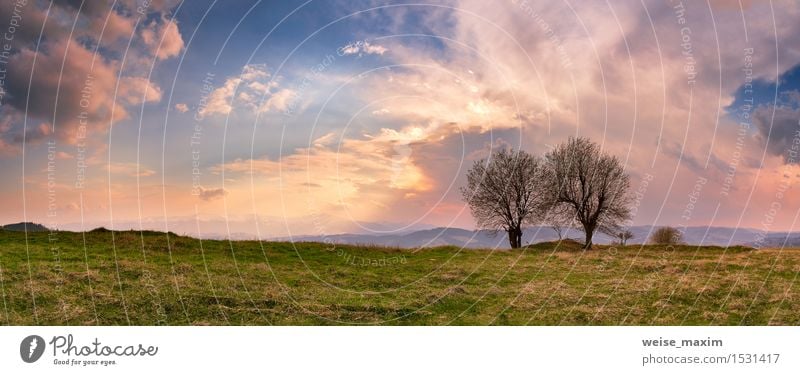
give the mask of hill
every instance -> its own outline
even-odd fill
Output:
[[[329,242],[343,244],[358,244],[410,248],[433,247],[446,245],[470,248],[509,248],[506,233],[500,232],[494,235],[490,231],[482,230],[473,231],[457,228],[434,228],[396,234],[346,234],[284,237],[276,240],[312,242]],[[745,228],[707,227],[686,227],[683,234],[684,240],[688,245],[713,246],[751,245],[758,237],[759,231]],[[556,232],[548,226],[525,227],[523,235],[523,244],[527,244],[559,240]],[[645,243],[656,226],[634,226],[629,229],[635,234],[630,243]],[[616,239],[601,233],[595,233],[594,242],[600,244],[615,244]],[[583,241],[583,233],[573,228],[564,232],[564,237]],[[774,238],[792,236],[786,233],[771,234]],[[774,240],[769,244],[779,247]]]
[[[3,225],[1,229],[9,231],[32,232],[47,232],[51,230],[41,224],[34,223],[30,222],[19,222],[19,223]]]
[[[796,288],[800,268],[800,250],[790,250],[681,246],[671,251],[659,246],[632,246],[581,251],[579,243],[570,241],[541,243],[519,250],[472,250],[449,246],[410,250],[396,248],[308,243],[200,240],[166,233],[104,230],[84,233],[27,233],[5,231],[0,232],[0,286],[3,305],[0,322],[13,325],[218,325],[395,324],[428,325],[527,325],[667,325],[702,324],[729,325],[800,324],[800,289]],[[466,233],[455,231],[447,235],[462,236]]]
[[[761,242],[755,241],[746,244],[749,246],[757,246],[771,248],[785,248],[783,247],[795,248],[800,247],[800,235],[789,233],[772,233],[765,236]]]

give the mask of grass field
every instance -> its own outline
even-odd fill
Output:
[[[0,285],[2,293],[0,323],[15,325],[229,325],[316,325],[339,324],[465,325],[741,325],[800,325],[800,250],[788,249],[753,250],[746,248],[718,248],[683,246],[673,249],[657,246],[602,247],[584,253],[576,243],[540,244],[518,251],[464,250],[452,247],[412,250],[329,245],[314,243],[260,243],[253,241],[209,241],[152,232],[27,233],[16,232],[0,231]]]

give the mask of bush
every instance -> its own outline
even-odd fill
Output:
[[[653,232],[650,238],[650,243],[654,244],[671,245],[676,245],[682,243],[682,233],[678,229],[671,227],[661,227]]]

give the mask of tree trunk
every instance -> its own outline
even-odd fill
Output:
[[[592,248],[592,240],[594,229],[593,227],[584,225],[585,236],[585,240],[584,249],[589,250]]]
[[[521,236],[522,232],[520,228],[511,228],[506,232],[508,232],[509,240],[511,248],[514,249],[521,247]]]
[[[563,239],[562,234],[562,228],[559,226],[552,226],[552,228],[557,234],[559,242],[560,241]]]

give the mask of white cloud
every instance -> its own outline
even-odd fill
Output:
[[[292,99],[296,97],[295,91],[288,89],[281,89],[273,94],[269,95],[265,102],[260,106],[259,111],[263,113],[264,112],[275,111],[282,112],[287,110],[292,103]]]
[[[229,114],[233,108],[231,103],[234,92],[241,81],[241,78],[228,78],[222,86],[212,91],[209,95],[206,107],[203,107],[200,112],[202,116],[217,114]]]
[[[381,45],[373,44],[366,41],[360,41],[351,43],[343,47],[339,50],[339,54],[344,55],[357,55],[361,56],[365,55],[382,55],[389,50]]]
[[[287,110],[296,95],[294,90],[280,87],[278,83],[268,71],[265,64],[248,64],[243,67],[240,75],[227,78],[222,86],[212,91],[209,97],[207,106],[202,111],[202,115],[219,114],[226,115],[235,109],[240,109],[248,111],[263,113],[276,111],[281,112]]]

